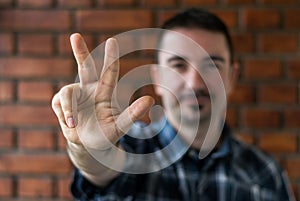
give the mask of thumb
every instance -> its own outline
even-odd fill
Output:
[[[134,122],[142,118],[150,109],[154,104],[155,103],[154,99],[150,96],[143,96],[135,101],[126,109],[119,115],[116,122],[118,130],[122,132],[123,134],[127,133]]]

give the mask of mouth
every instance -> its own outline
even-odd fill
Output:
[[[190,107],[192,110],[196,112],[197,111],[201,111],[202,110],[204,106],[202,105],[190,105]]]
[[[185,102],[187,104],[191,105],[195,105],[196,108],[196,105],[200,107],[202,105],[206,104],[206,103],[211,101],[211,99],[209,95],[202,95],[204,94],[199,95],[189,94],[190,95],[185,95],[180,98],[179,101],[181,102]]]
[[[211,97],[208,91],[202,90],[196,90],[198,91],[194,91],[194,93],[190,92],[182,94],[179,97],[179,102],[185,105],[191,109],[193,111],[198,112],[196,111],[200,111],[206,106],[204,105],[210,104],[211,100]]]

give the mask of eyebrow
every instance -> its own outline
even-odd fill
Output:
[[[209,60],[218,61],[224,63],[225,63],[225,59],[223,57],[214,55],[213,55],[206,57],[202,60],[207,61],[211,61]]]
[[[215,55],[210,55],[212,56],[208,56],[203,59],[203,61],[218,61],[222,63],[225,63],[225,59],[223,57]],[[168,63],[173,61],[175,60],[179,60],[187,62],[187,59],[184,58],[180,56],[175,55],[171,57],[167,60]]]
[[[175,60],[179,60],[187,62],[186,61],[186,59],[182,57],[176,55],[171,57],[166,61],[169,63]]]

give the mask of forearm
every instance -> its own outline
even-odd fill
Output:
[[[80,171],[84,177],[94,184],[101,187],[105,187],[107,185],[115,178],[119,175],[119,172],[112,169],[104,165],[99,161],[92,156],[86,149],[86,148],[81,145],[79,145],[68,142],[67,150],[70,158],[73,163]],[[100,154],[102,155],[111,161],[112,161],[112,167],[116,167],[120,170],[124,166],[125,162],[125,155],[121,152],[115,150],[117,149],[108,149],[110,150],[101,151]]]

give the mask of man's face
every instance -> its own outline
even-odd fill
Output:
[[[182,122],[191,123],[196,123],[193,121],[199,121],[199,111],[201,121],[205,121],[210,119],[212,103],[222,94],[228,95],[231,88],[232,82],[235,76],[232,76],[233,72],[231,67],[229,50],[225,38],[223,34],[200,29],[177,28],[172,30],[177,33],[182,34],[190,39],[187,39],[177,34],[173,34],[168,32],[164,34],[161,43],[161,50],[158,55],[159,66],[153,70],[152,75],[156,85],[155,90],[157,94],[161,96],[167,117],[175,127],[179,126]]]

